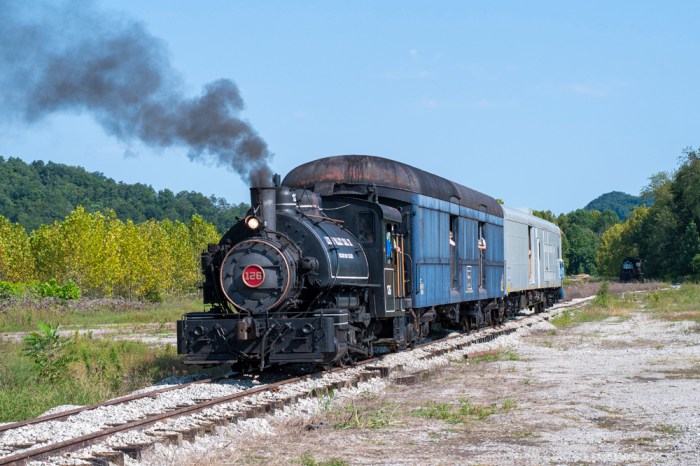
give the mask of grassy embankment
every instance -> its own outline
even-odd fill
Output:
[[[117,302],[92,303],[87,307],[84,303],[73,303],[69,305],[32,303],[10,306],[0,310],[0,332],[36,331],[39,321],[55,325],[60,324],[61,330],[70,330],[70,337],[63,332],[61,339],[70,339],[71,343],[61,352],[58,370],[60,375],[55,382],[50,382],[35,360],[26,354],[24,341],[0,340],[0,422],[8,422],[34,417],[53,407],[66,404],[81,405],[90,404],[115,397],[149,385],[168,376],[202,372],[201,367],[184,367],[174,347],[155,348],[139,341],[118,340],[109,335],[97,337],[94,332],[76,331],[108,324],[124,324],[126,333],[132,324],[159,324],[150,326],[152,332],[163,333],[166,323],[169,327],[185,312],[202,309],[200,299],[192,298],[172,300],[162,304],[148,304]]]
[[[567,311],[552,320],[553,324],[560,327],[578,323],[604,320],[611,317],[624,319],[632,313],[640,310],[655,318],[672,321],[692,321],[700,324],[700,284],[684,284],[679,287],[669,287],[638,293],[625,292],[618,285],[610,286],[604,283],[597,292],[596,297],[591,303],[577,311]]]

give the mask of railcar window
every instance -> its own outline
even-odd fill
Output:
[[[389,225],[386,225],[385,234],[385,240],[386,246],[385,244],[386,261],[387,265],[392,265],[392,250],[393,252],[392,237],[390,227]]]
[[[534,282],[533,272],[533,268],[532,245],[533,244],[532,233],[533,227],[529,226],[531,227],[528,227],[528,247],[529,269],[529,281],[530,283]]]
[[[459,248],[457,247],[458,241],[458,220],[457,216],[450,216],[450,229],[449,233],[450,253],[450,281],[452,289],[459,289],[459,275],[458,271],[459,267]]]
[[[374,214],[371,212],[359,212],[359,241],[366,243],[375,243],[375,231]]]
[[[487,246],[485,235],[485,222],[478,222],[478,234],[477,245],[479,253],[479,288],[486,288],[485,273],[485,253]]]

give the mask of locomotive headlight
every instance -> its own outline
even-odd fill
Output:
[[[260,226],[261,222],[260,221],[257,217],[251,215],[251,216],[246,217],[245,222],[246,226],[252,230],[257,230]]]

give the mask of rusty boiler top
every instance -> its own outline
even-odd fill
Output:
[[[316,190],[322,185],[327,193],[330,187],[337,185],[349,186],[353,185],[395,189],[412,193],[420,194],[455,203],[501,217],[503,213],[499,203],[493,198],[469,188],[403,163],[380,157],[365,155],[343,155],[323,158],[300,165],[287,174],[282,184],[289,187]]]

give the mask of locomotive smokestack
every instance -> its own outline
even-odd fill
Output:
[[[251,206],[259,209],[258,213],[263,219],[265,225],[269,230],[276,231],[276,216],[277,204],[276,200],[277,192],[276,188],[279,184],[280,175],[274,175],[266,173],[256,172],[257,177],[254,185],[250,188],[251,196]]]
[[[254,187],[250,189],[251,193],[251,204],[252,208],[259,207],[259,214],[262,218],[267,229],[274,231],[276,230],[276,212],[277,208],[276,201],[276,188],[267,186],[268,187]]]
[[[238,116],[245,106],[237,88],[232,80],[222,79],[206,84],[199,96],[185,96],[178,74],[172,69],[165,44],[150,34],[142,24],[117,13],[98,9],[91,0],[66,0],[57,2],[24,2],[0,1],[0,87],[0,118],[35,123],[57,112],[86,112],[93,116],[107,133],[129,144],[137,141],[153,148],[185,147],[191,160],[211,160],[236,172],[249,184],[258,186],[257,180],[270,179],[268,164],[272,156],[265,142],[250,125]]]

